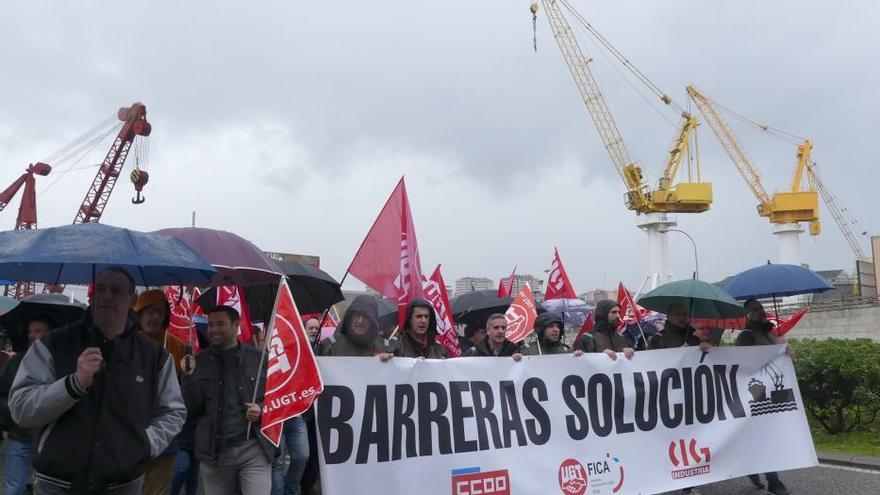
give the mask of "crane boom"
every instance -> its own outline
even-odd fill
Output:
[[[114,142],[103,161],[77,213],[73,223],[98,223],[126,159],[131,146],[136,136],[149,136],[152,127],[146,119],[146,107],[141,103],[135,103],[131,107],[118,109],[117,117],[123,124]]]
[[[851,248],[857,260],[864,261],[870,261],[871,257],[866,255],[859,244],[855,235],[846,220],[843,209],[838,204],[836,198],[827,188],[820,178],[815,166],[811,163],[807,163],[806,167],[808,174],[818,191]]]
[[[727,154],[748,186],[759,202],[759,214],[766,217],[769,213],[769,208],[771,204],[771,199],[764,186],[759,172],[755,167],[736,137],[731,131],[729,126],[710,100],[702,94],[693,86],[688,86],[687,91]]]
[[[563,14],[556,0],[542,0],[552,31],[583,100],[586,105],[604,146],[627,189],[627,207],[637,211],[647,211],[649,201],[645,191],[646,187],[643,181],[641,171],[633,162],[625,145],[621,134],[606,102],[598,83],[589,68],[590,59],[584,55],[567,20]]]

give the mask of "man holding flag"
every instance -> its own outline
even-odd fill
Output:
[[[234,495],[236,484],[240,484],[242,495],[265,495],[271,491],[271,460],[275,455],[275,449],[268,440],[256,434],[258,430],[251,427],[260,425],[264,398],[265,372],[259,349],[238,341],[239,313],[230,306],[218,305],[208,313],[208,336],[211,346],[195,356],[195,367],[184,371],[182,383],[184,397],[190,418],[196,418],[196,456],[200,463],[200,481],[208,494]]]

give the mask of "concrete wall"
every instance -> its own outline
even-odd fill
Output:
[[[822,339],[831,337],[845,339],[868,338],[880,342],[880,305],[871,305],[869,306],[858,306],[838,309],[810,310],[786,337],[793,338],[809,338]]]

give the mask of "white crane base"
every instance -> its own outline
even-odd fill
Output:
[[[798,223],[783,223],[779,224],[773,224],[773,234],[777,237],[778,251],[778,262],[784,264],[801,265],[802,261],[800,246],[800,236],[804,231],[803,227]]]
[[[665,213],[649,213],[642,216],[637,217],[637,226],[646,232],[648,237],[649,268],[642,290],[649,291],[660,285],[667,283],[673,280],[670,268],[667,234],[661,231],[676,227],[677,222],[669,219]]]

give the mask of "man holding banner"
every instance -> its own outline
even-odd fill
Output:
[[[585,333],[575,344],[575,349],[588,353],[604,353],[613,360],[617,360],[617,353],[623,352],[627,359],[632,359],[634,351],[627,338],[617,333],[617,328],[620,317],[620,306],[613,300],[603,300],[598,303],[594,312],[595,326],[592,333]]]
[[[408,357],[430,359],[448,359],[448,353],[445,347],[436,341],[437,331],[437,323],[434,308],[427,300],[420,298],[413,298],[406,307],[405,329],[399,340],[398,348],[394,355],[402,357]]]
[[[322,341],[319,353],[324,356],[337,356],[366,357],[379,356],[385,358],[389,357],[391,350],[379,333],[379,319],[376,299],[368,295],[359,295],[351,304],[346,311],[340,324],[335,334]]]
[[[504,357],[513,356],[519,353],[519,345],[507,340],[506,335],[508,326],[505,314],[497,313],[489,316],[486,325],[486,337],[479,343],[470,349],[468,356],[479,357]]]

